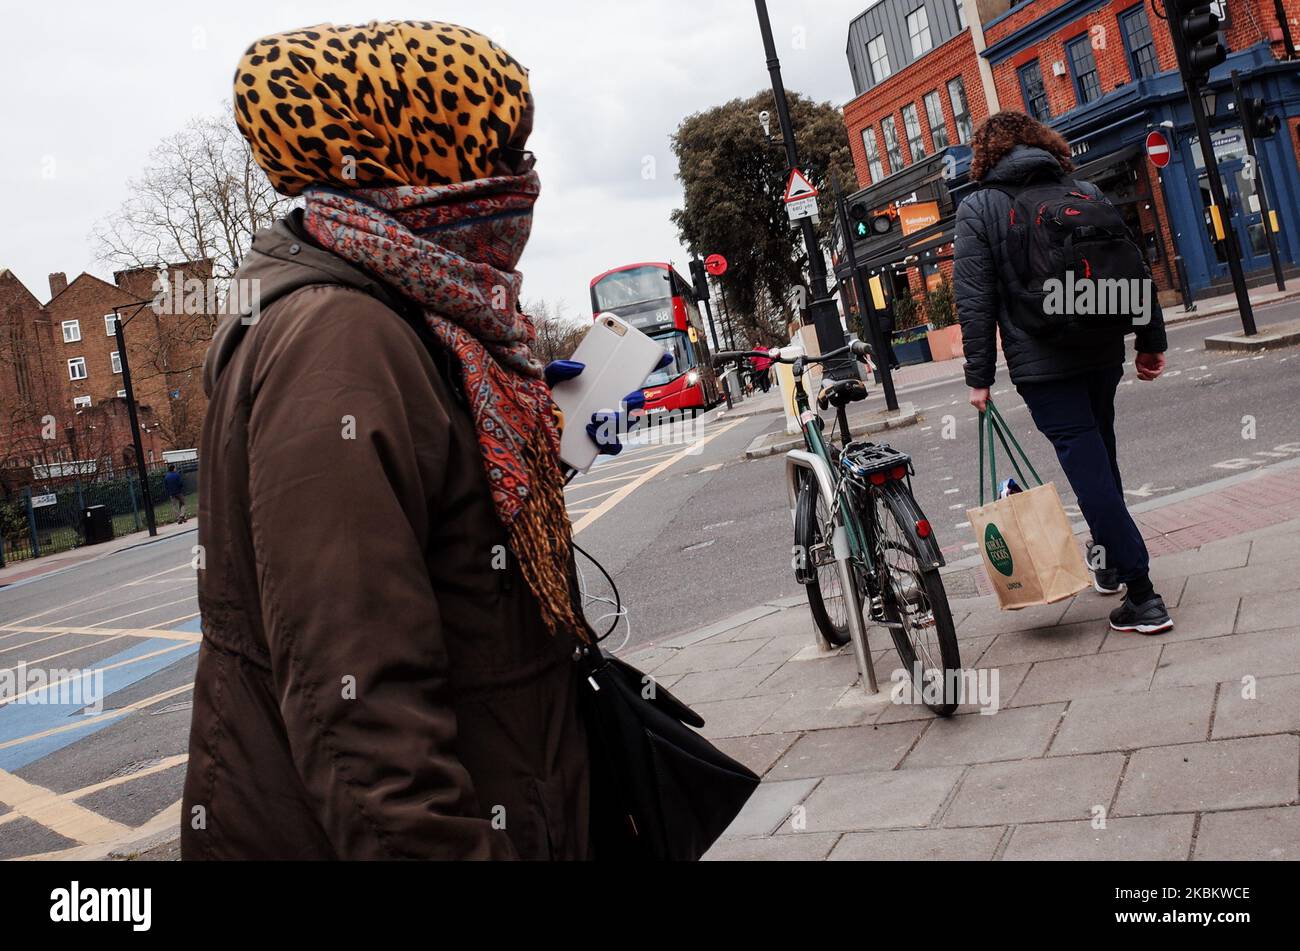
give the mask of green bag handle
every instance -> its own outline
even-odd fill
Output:
[[[1006,452],[1021,483],[1028,487],[1039,486],[1045,484],[990,397],[987,410],[980,413],[980,507],[985,504],[985,441],[987,437],[990,478],[988,485],[992,487],[993,499],[997,498],[996,445],[993,438],[995,434]],[[1033,485],[1025,476],[1020,465],[1022,459],[1033,479]]]

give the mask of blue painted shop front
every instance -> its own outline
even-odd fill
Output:
[[[1050,119],[1050,124],[1070,141],[1080,170],[1102,172],[1125,166],[1137,172],[1137,163],[1148,163],[1143,144],[1148,132],[1166,122],[1173,124],[1163,129],[1174,145],[1172,163],[1160,173],[1149,167],[1151,178],[1159,174],[1174,230],[1174,245],[1182,258],[1193,293],[1227,280],[1228,271],[1222,247],[1212,240],[1207,207],[1209,198],[1191,114],[1178,73],[1166,72],[1122,85],[1097,100]],[[1223,223],[1242,250],[1244,269],[1249,273],[1270,268],[1263,229],[1266,225],[1254,195],[1254,185],[1245,162],[1245,143],[1231,88],[1230,70],[1240,72],[1244,95],[1264,99],[1267,112],[1286,118],[1300,115],[1300,69],[1295,62],[1275,61],[1264,43],[1230,54],[1228,61],[1211,72],[1211,87],[1218,95],[1211,129],[1230,212]],[[1277,214],[1280,230],[1276,235],[1280,257],[1285,265],[1300,261],[1300,182],[1295,135],[1285,122],[1277,135],[1255,143],[1269,205]],[[984,54],[996,64],[1033,41],[1016,34],[989,48]],[[1023,109],[1022,103],[1004,102],[1003,109]],[[1171,262],[1163,262],[1168,274],[1172,274]]]

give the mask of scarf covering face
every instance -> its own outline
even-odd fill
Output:
[[[293,197],[313,183],[347,189],[381,186],[446,185],[488,177],[531,102],[527,71],[507,53],[482,34],[451,24],[407,21],[350,26],[323,25],[262,38],[251,45],[241,59],[235,74],[235,121],[276,190]]]
[[[371,149],[369,172],[364,180],[385,183],[378,187],[357,187],[326,171],[296,166],[315,183],[302,190],[297,176],[277,168],[269,145],[287,146],[288,140],[268,127],[265,109],[241,113],[240,128],[253,146],[254,156],[281,190],[298,187],[305,195],[304,223],[310,235],[324,248],[370,272],[420,307],[435,338],[457,360],[494,506],[549,631],[593,639],[574,597],[571,582],[572,540],[559,465],[560,425],[540,365],[534,357],[535,329],[518,308],[522,277],[515,269],[528,239],[539,185],[536,174],[483,176],[481,168],[496,168],[500,149],[511,143],[531,105],[524,71],[487,39],[460,28],[434,24],[373,24],[364,28],[318,28],[270,38],[270,49],[284,49],[277,62],[299,56],[310,69],[297,37],[335,38],[373,52],[352,61],[356,88],[428,90],[413,109],[422,119],[352,100],[364,122],[338,124],[328,138],[331,157],[352,155]],[[458,80],[472,75],[488,78],[492,92],[478,118],[451,124],[454,143],[442,138],[444,156],[434,147],[441,136],[423,102],[452,103],[445,90],[468,91]],[[442,48],[436,74],[427,73],[423,57],[403,53],[416,26],[426,50],[432,41]],[[373,152],[373,141],[397,142],[414,130],[423,130],[404,147]],[[250,49],[269,60],[268,39]],[[273,68],[262,76],[288,86]],[[516,69],[519,80],[507,83],[505,70]],[[385,42],[394,35],[405,39],[398,47]],[[235,87],[246,86],[242,64]],[[323,108],[323,102],[302,100],[310,108]],[[456,43],[446,45],[440,37],[455,35]]]

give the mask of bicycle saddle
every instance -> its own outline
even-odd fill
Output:
[[[854,379],[844,380],[833,380],[825,379],[817,398],[818,407],[825,412],[831,405],[837,408],[853,403],[866,400],[868,395],[866,386],[863,381]]]

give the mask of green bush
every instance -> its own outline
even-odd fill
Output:
[[[957,320],[955,295],[950,281],[945,277],[936,289],[932,291],[927,295],[925,307],[929,323],[936,329],[942,329],[953,325]]]
[[[924,322],[923,315],[914,298],[910,295],[894,297],[893,305],[894,327],[895,331],[912,329]]]

